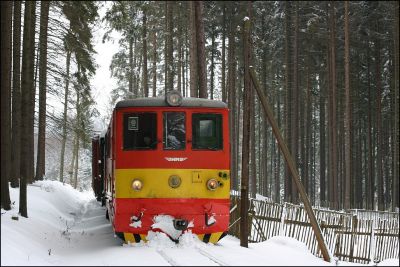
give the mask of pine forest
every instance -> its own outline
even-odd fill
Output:
[[[291,154],[303,186],[312,206],[341,210],[360,209],[399,212],[399,1],[87,1],[1,1],[1,208],[9,210],[14,199],[10,199],[9,186],[20,190],[20,216],[28,217],[26,186],[40,180],[57,180],[82,190],[91,188],[91,138],[101,130],[98,125],[106,128],[113,109],[119,100],[146,97],[160,97],[172,90],[177,90],[185,97],[216,99],[227,103],[230,110],[231,194],[239,194],[245,184],[251,198],[261,195],[276,203],[288,202],[298,204],[302,203],[299,193],[255,89],[248,76],[251,69],[268,101],[284,141]],[[103,52],[95,50],[95,35],[102,30],[102,44],[116,44],[118,48],[109,65],[110,79],[117,81],[115,86],[97,94],[92,81],[100,66],[94,58]],[[100,108],[98,98],[105,95],[109,103]],[[249,25],[246,40],[246,21]]]

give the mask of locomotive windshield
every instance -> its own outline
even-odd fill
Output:
[[[192,121],[193,142],[192,147],[194,149],[198,149],[221,150],[222,148],[222,114],[193,114]]]
[[[124,119],[123,124],[124,132],[123,144],[124,150],[133,150],[152,149],[156,149],[157,141],[157,126],[156,113],[130,113],[128,114],[124,114]]]
[[[185,112],[163,112],[163,130],[164,128],[163,141],[164,149],[169,150],[185,150],[186,140],[185,117]]]

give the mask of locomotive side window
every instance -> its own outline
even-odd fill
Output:
[[[109,131],[108,131],[105,136],[105,153],[106,157],[109,157],[110,155],[110,144]]]
[[[123,146],[124,150],[137,150],[156,149],[157,141],[157,126],[156,113],[128,113],[124,114],[123,125]]]
[[[164,112],[163,115],[163,130],[164,128],[163,140],[164,150],[184,150],[186,145],[185,112]]]
[[[223,147],[222,144],[222,114],[193,114],[192,121],[192,129],[193,139],[192,148],[195,149],[222,150]]]

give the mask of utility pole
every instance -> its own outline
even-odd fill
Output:
[[[258,95],[266,116],[272,127],[273,132],[277,140],[277,142],[283,154],[294,182],[298,190],[301,199],[304,204],[305,209],[310,219],[310,222],[317,240],[320,249],[322,254],[325,261],[331,262],[332,258],[326,246],[324,239],[308,198],[304,188],[301,182],[295,163],[291,154],[289,151],[280,131],[277,123],[275,119],[267,98],[264,94],[256,77],[254,69],[250,66],[250,75],[255,89]]]
[[[249,17],[246,17],[244,23],[243,39],[244,51],[244,80],[243,103],[243,128],[242,151],[242,161],[241,184],[241,205],[240,212],[241,216],[240,225],[240,246],[244,247],[248,247],[248,204],[249,182],[249,158],[250,136],[250,110],[251,108],[250,103],[253,96],[251,87],[250,68],[250,21]],[[251,2],[248,2],[248,16],[250,16]]]

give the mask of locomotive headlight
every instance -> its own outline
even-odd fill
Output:
[[[134,179],[132,182],[132,189],[135,191],[140,191],[142,189],[143,185],[142,181],[138,179]]]
[[[177,175],[171,175],[168,180],[168,183],[170,187],[175,188],[179,187],[181,184],[181,178]]]
[[[210,178],[207,182],[207,188],[212,191],[216,190],[219,186],[219,184],[217,180],[212,178],[211,180]]]
[[[166,101],[168,105],[173,106],[180,106],[182,103],[182,97],[180,92],[176,90],[172,90],[168,92],[167,91],[166,97]]]

